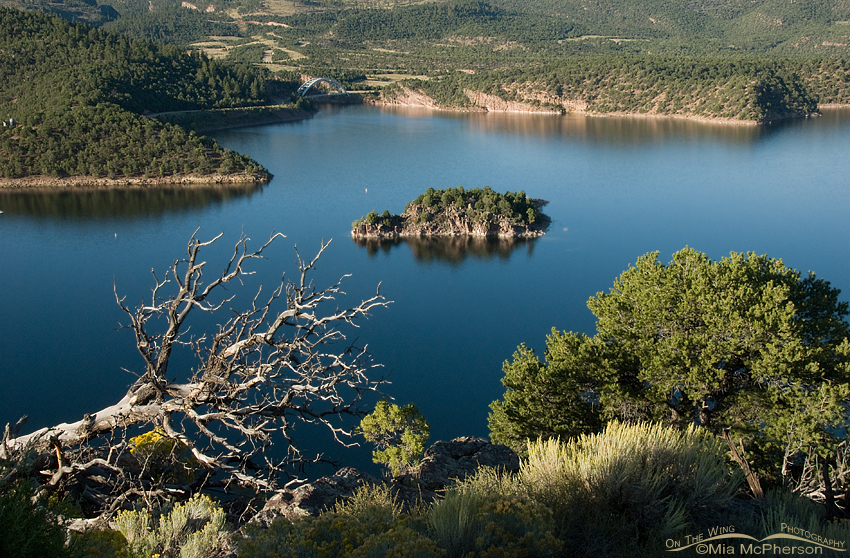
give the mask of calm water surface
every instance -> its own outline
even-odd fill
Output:
[[[400,403],[416,402],[432,426],[432,441],[463,435],[487,436],[488,404],[501,395],[501,365],[522,341],[541,351],[551,327],[593,333],[594,318],[586,307],[587,298],[610,287],[618,274],[645,252],[660,251],[663,262],[687,244],[717,259],[735,250],[767,253],[804,272],[811,269],[843,290],[844,301],[850,296],[850,110],[831,110],[824,117],[765,128],[698,124],[674,120],[442,113],[352,107],[324,110],[310,121],[217,133],[220,144],[253,156],[276,176],[266,187],[50,194],[0,194],[0,381],[0,422],[28,414],[32,428],[81,417],[118,399],[142,366],[129,331],[117,328],[122,316],[114,303],[113,286],[133,304],[151,291],[151,267],[161,271],[184,252],[187,239],[198,228],[203,239],[224,231],[225,237],[206,259],[215,263],[242,231],[259,243],[276,230],[287,235],[258,267],[257,282],[272,284],[296,267],[295,244],[302,256],[312,256],[323,240],[334,240],[319,265],[316,281],[322,285],[350,273],[344,287],[351,303],[371,295],[378,284],[393,304],[377,311],[355,334],[388,373],[386,392]],[[426,189],[460,186],[524,191],[550,201],[544,211],[553,218],[549,234],[535,241],[515,244],[451,241],[436,242],[356,243],[349,237],[350,223],[371,210],[397,212]],[[361,468],[369,462],[368,449],[328,453]],[[181,357],[172,368],[177,377],[194,363]]]

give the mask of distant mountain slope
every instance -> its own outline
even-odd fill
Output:
[[[93,24],[99,24],[119,18],[119,13],[111,5],[103,2],[99,3],[95,0],[0,0],[0,7],[4,7],[25,10],[39,11],[47,13],[54,13],[72,21],[81,21]]]
[[[502,39],[519,42],[531,48],[539,48],[544,45],[552,51],[566,54],[592,51],[598,53],[621,51],[629,53],[647,52],[675,54],[762,53],[850,56],[850,0],[692,0],[687,2],[667,0],[455,0],[398,6],[393,8],[350,8],[356,3],[345,0],[344,8],[324,9],[324,18],[314,15],[314,25],[305,22],[303,15],[276,20],[315,39],[323,34],[346,43],[402,40],[419,42],[459,36]],[[316,26],[315,21],[324,19],[325,26]]]
[[[668,0],[493,0],[495,5],[518,12],[562,18],[585,30],[585,34],[634,39],[669,40],[680,43],[698,44],[707,49],[723,49],[787,53],[820,49],[835,53],[850,54],[850,0],[692,0],[688,1]],[[843,47],[835,45],[823,45],[824,42],[844,43]]]

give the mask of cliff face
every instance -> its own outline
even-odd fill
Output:
[[[465,88],[464,93],[471,102],[473,106],[464,108],[442,106],[436,100],[422,92],[402,86],[400,93],[390,97],[382,97],[378,103],[384,105],[423,107],[439,110],[448,110],[470,112],[504,112],[529,113],[560,114],[560,111],[545,109],[526,102],[504,100],[497,96]]]
[[[502,99],[497,96],[467,89],[463,91],[473,104],[490,112],[507,112],[530,113],[537,113],[558,114],[561,112],[539,108],[531,104],[517,101],[510,101]]]
[[[444,110],[446,108],[441,106],[431,97],[419,91],[402,86],[400,93],[391,97],[387,97],[382,95],[378,104],[394,106],[403,106],[422,107],[440,110]],[[482,109],[478,109],[480,112]]]
[[[502,215],[449,205],[436,214],[431,213],[426,206],[412,203],[403,214],[370,223],[364,220],[354,226],[351,234],[355,238],[381,238],[447,236],[466,236],[512,238],[528,238],[542,236],[550,220],[541,213],[534,223],[524,223]]]

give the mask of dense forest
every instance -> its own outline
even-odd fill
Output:
[[[201,41],[212,35],[239,35],[239,28],[226,14],[219,16],[175,6],[157,10],[126,14],[117,19],[104,24],[101,29],[117,32],[127,37],[162,43],[185,45],[195,41]]]
[[[185,44],[219,36],[257,37],[304,55],[294,66],[423,70],[447,68],[497,69],[568,56],[603,55],[688,55],[692,56],[759,55],[790,57],[842,58],[850,55],[850,2],[819,0],[696,1],[680,4],[663,1],[601,0],[580,3],[569,0],[455,0],[432,2],[415,2],[344,0],[289,0],[263,3],[256,0],[217,0],[184,3],[184,8],[163,0],[116,0],[100,4],[95,0],[0,0],[2,4],[23,8],[56,12],[71,19],[81,19],[148,40]]]
[[[175,47],[135,40],[48,15],[0,8],[0,111],[5,123],[0,134],[0,173],[8,179],[36,174],[56,176],[83,175],[98,177],[167,176],[184,173],[257,172],[262,168],[248,158],[222,150],[218,145],[172,125],[142,117],[141,113],[265,104],[266,100],[265,78],[257,69],[210,60],[199,54],[189,55]]]

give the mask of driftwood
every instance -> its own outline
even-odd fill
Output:
[[[223,271],[204,283],[205,262],[199,257],[203,249],[223,236],[202,243],[192,235],[185,258],[175,261],[161,280],[153,271],[154,285],[150,299],[132,310],[116,292],[116,301],[128,317],[145,370],[122,398],[113,405],[71,423],[64,423],[21,436],[17,433],[23,423],[7,427],[0,448],[0,459],[11,460],[30,454],[29,462],[44,481],[39,490],[72,490],[101,518],[122,506],[133,494],[147,497],[187,494],[199,486],[238,484],[256,490],[274,489],[279,474],[301,464],[322,459],[301,454],[290,432],[298,420],[328,427],[336,440],[345,445],[351,433],[337,420],[341,415],[360,414],[357,407],[363,393],[376,390],[383,380],[370,378],[376,367],[362,349],[344,343],[345,337],[339,326],[352,325],[355,319],[389,303],[378,293],[346,310],[333,307],[343,279],[328,288],[316,289],[308,276],[328,244],[323,243],[317,255],[309,262],[298,257],[300,275],[292,282],[283,277],[275,290],[264,298],[261,287],[245,310],[234,310],[215,333],[192,338],[188,336],[187,318],[193,313],[226,311],[235,296],[222,297],[224,286],[252,273],[245,268],[250,261],[263,258],[263,251],[282,234],[275,234],[256,251],[248,251],[248,237],[241,237]],[[150,464],[133,455],[128,428],[135,426],[155,427],[164,440],[170,441],[167,468],[193,468],[190,487],[173,484],[177,474],[150,473]],[[174,349],[189,347],[199,358],[199,365],[185,383],[169,382],[166,375]],[[265,452],[273,442],[287,447],[286,455],[271,459]]]

